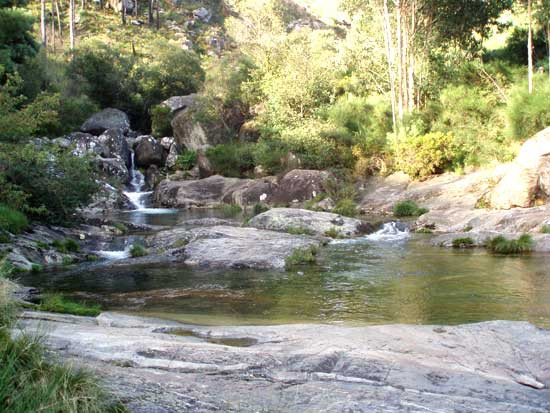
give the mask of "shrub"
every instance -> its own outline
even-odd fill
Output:
[[[147,256],[149,252],[146,248],[139,244],[133,244],[130,249],[130,254],[132,258],[135,258]]]
[[[90,316],[95,317],[101,313],[101,307],[98,305],[89,305],[85,303],[79,303],[65,299],[61,294],[48,294],[43,299],[38,308],[40,311],[44,311],[57,313],[70,314],[82,316]]]
[[[255,167],[252,150],[252,145],[246,144],[229,143],[216,146],[208,149],[206,154],[215,172],[224,176],[231,177],[243,177]]]
[[[353,200],[349,199],[343,199],[336,204],[332,211],[333,213],[338,214],[349,217],[355,217],[357,214],[357,205]]]
[[[235,204],[221,204],[220,207],[224,216],[228,217],[232,217],[237,215],[241,213],[242,209],[239,205]]]
[[[392,148],[394,155],[395,168],[404,172],[413,177],[424,178],[433,174],[440,173],[451,167],[455,157],[453,135],[449,133],[434,132],[423,135],[407,135],[403,137],[395,138],[392,143]]]
[[[419,216],[424,214],[428,212],[428,210],[424,208],[420,208],[414,201],[403,201],[399,202],[394,206],[393,210],[393,214],[397,217],[408,217]]]
[[[63,253],[74,252],[78,252],[80,247],[78,243],[74,240],[70,239],[66,239],[61,241],[57,240],[53,241],[50,245],[55,248],[58,252]]]
[[[338,229],[334,227],[326,231],[324,235],[330,238],[336,239],[343,238],[343,237],[341,233]]]
[[[533,93],[529,95],[526,83],[522,83],[515,87],[512,91],[507,113],[510,126],[510,134],[512,138],[522,140],[527,139],[550,125],[550,107],[548,103],[550,100],[550,84],[546,76],[535,76],[535,87]]]
[[[72,265],[75,261],[74,261],[73,257],[69,256],[64,256],[62,260],[62,265],[64,266],[68,266]]]
[[[18,234],[22,232],[27,229],[29,224],[26,217],[23,213],[14,210],[4,205],[0,205],[0,234],[4,231],[14,234]]]
[[[95,174],[92,164],[88,159],[75,157],[62,151],[52,152],[38,150],[32,144],[24,147],[13,147],[10,151],[0,152],[0,165],[4,170],[5,179],[18,190],[26,194],[21,210],[48,223],[59,224],[68,224],[75,221],[73,215],[76,209],[89,203],[98,186],[94,178]]]
[[[262,203],[256,203],[253,208],[252,213],[253,216],[259,215],[270,210],[269,206],[266,205]]]
[[[317,246],[304,249],[298,249],[294,251],[291,255],[286,258],[285,262],[287,268],[295,266],[311,264],[315,263],[317,259],[318,250]]]
[[[486,241],[486,248],[495,253],[502,254],[517,254],[528,253],[532,251],[534,247],[534,243],[532,238],[529,234],[524,234],[516,240],[509,240],[502,236],[498,236],[493,238]]]
[[[541,227],[541,233],[546,234],[550,234],[550,225],[546,224]]]
[[[157,105],[152,107],[150,111],[151,115],[151,124],[152,122],[151,130],[152,135],[157,138],[161,138],[167,136],[172,136],[172,129],[171,122],[172,118],[171,109],[163,105]]]
[[[176,161],[176,169],[186,171],[191,170],[197,163],[197,155],[196,151],[187,151],[180,155],[179,155]]]
[[[466,237],[464,238],[457,238],[452,241],[452,244],[453,248],[470,248],[474,246],[474,242],[472,238]]]
[[[255,165],[259,165],[269,174],[276,174],[283,172],[284,166],[282,163],[283,158],[288,154],[289,150],[288,146],[285,143],[278,139],[266,138],[261,138],[256,145],[253,146],[252,150],[253,160]]]

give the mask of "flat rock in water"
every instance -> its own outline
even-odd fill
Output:
[[[311,234],[324,235],[330,231],[334,231],[343,237],[351,237],[373,231],[369,224],[357,219],[344,217],[337,214],[290,208],[274,208],[253,218],[249,223],[250,226],[263,229],[282,231],[302,230]]]
[[[129,412],[142,413],[156,411],[227,411],[344,412],[478,412],[541,413],[550,411],[550,332],[524,322],[497,321],[458,326],[442,327],[406,325],[351,327],[324,325],[290,325],[255,327],[207,327],[108,313],[93,319],[80,317],[40,318],[26,312],[20,321],[24,331],[39,333],[45,344],[63,359],[91,369],[103,378],[109,389],[126,401]]]

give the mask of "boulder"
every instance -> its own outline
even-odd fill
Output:
[[[82,157],[86,155],[101,155],[104,149],[99,140],[97,136],[92,135],[88,133],[76,132],[69,135],[68,139],[74,147],[72,152],[74,156]]]
[[[230,200],[234,192],[247,186],[252,181],[235,178],[228,178],[217,175],[205,179],[189,181],[175,181],[163,180],[157,187],[154,196],[155,204],[162,206],[178,208],[209,207],[215,207],[226,200]]]
[[[508,209],[516,207],[524,208],[533,207],[536,197],[540,195],[546,198],[550,197],[550,128],[546,128],[524,143],[518,156],[510,166],[507,172],[491,193],[489,199],[492,207],[498,209]]]
[[[171,169],[175,167],[179,156],[182,152],[181,147],[176,143],[175,143],[170,146],[167,157],[166,158],[166,164],[165,164],[167,168]]]
[[[117,109],[107,108],[93,115],[88,119],[84,123],[81,127],[81,132],[90,133],[96,135],[100,135],[108,129],[121,129],[126,133],[130,128],[130,122],[128,116],[123,112]]]
[[[171,123],[175,138],[177,143],[189,150],[205,150],[211,147],[225,142],[224,135],[224,127],[221,121],[210,124],[197,121],[194,117],[194,111],[187,109],[177,113]]]
[[[360,220],[341,216],[336,214],[289,208],[274,208],[253,218],[248,222],[251,227],[279,231],[287,231],[295,229],[299,229],[309,233],[323,236],[328,232],[332,232],[336,231],[341,237],[351,237],[360,235],[372,231],[372,226]]]
[[[136,166],[141,167],[147,167],[151,165],[163,166],[164,155],[162,146],[159,143],[154,137],[149,135],[145,135],[138,138],[134,149],[135,155],[135,162]]]
[[[209,22],[212,16],[212,12],[204,7],[200,7],[200,8],[193,10],[193,15],[195,19],[198,19],[205,23]]]
[[[69,139],[61,137],[59,137],[52,140],[52,142],[53,144],[58,146],[61,148],[66,149],[70,147],[71,146],[71,142]]]
[[[199,171],[199,175],[201,179],[207,178],[215,174],[215,172],[209,160],[202,150],[197,153],[197,164]]]
[[[161,179],[160,171],[158,166],[153,164],[149,166],[145,173],[145,182],[147,186],[147,187],[152,189],[155,188],[158,183]]]
[[[119,178],[123,182],[127,182],[130,178],[129,171],[124,161],[120,157],[112,158],[104,158],[100,156],[94,159],[100,170],[109,176]]]
[[[130,147],[122,129],[109,129],[99,136],[98,140],[102,146],[102,151],[101,155],[105,158],[111,158],[120,157],[129,169],[132,165]]]
[[[309,200],[321,193],[325,191],[324,182],[331,176],[328,172],[312,170],[293,170],[289,172],[279,181],[278,186],[274,194],[274,202],[279,203],[301,202]]]
[[[156,247],[163,253],[172,256],[181,256],[185,264],[206,267],[228,268],[239,269],[245,268],[260,269],[285,269],[285,260],[297,250],[321,246],[321,240],[306,236],[300,236],[256,229],[231,226],[198,227],[185,231],[180,228],[159,232],[148,241],[153,251]],[[185,245],[184,249],[180,245]]]
[[[162,101],[162,105],[170,108],[172,114],[174,114],[179,111],[185,109],[192,107],[195,103],[198,95],[196,94],[191,94],[184,96],[175,96],[171,97],[163,102]]]
[[[164,149],[167,153],[175,142],[175,139],[172,137],[164,137],[160,140],[160,144]]]

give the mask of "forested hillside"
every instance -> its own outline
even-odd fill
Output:
[[[48,148],[37,152],[24,147],[34,137],[56,138],[78,130],[83,121],[102,108],[113,107],[128,113],[133,130],[160,138],[174,135],[171,109],[161,103],[171,97],[199,93],[193,98],[192,121],[205,130],[209,143],[205,153],[216,173],[240,177],[278,174],[297,166],[306,169],[331,169],[348,181],[401,170],[418,179],[450,170],[459,171],[513,158],[523,141],[550,123],[550,90],[548,42],[550,7],[548,1],[429,1],[411,0],[396,2],[348,0],[339,2],[274,0],[181,1],[86,1],[21,2],[4,0],[0,12],[0,123],[2,204],[51,221],[62,222],[75,206],[87,202],[94,191],[94,181],[73,183],[69,176],[92,175],[93,166],[82,160],[66,159],[62,149],[56,159],[66,181],[60,188],[43,175],[39,186],[30,166],[47,164]],[[196,161],[196,152],[184,149],[171,169],[190,169]],[[74,189],[74,195],[58,195],[72,200],[59,211],[60,206],[48,205],[47,194]]]

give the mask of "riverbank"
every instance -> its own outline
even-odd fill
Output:
[[[120,397],[131,412],[212,411],[358,411],[383,412],[450,411],[477,411],[541,413],[550,410],[550,368],[549,331],[538,329],[528,323],[498,321],[452,327],[397,325],[353,328],[323,325],[287,325],[267,327],[205,327],[106,312],[95,318],[24,312],[20,321],[23,331],[42,334],[47,346],[63,359],[91,369],[103,379],[110,390]]]

